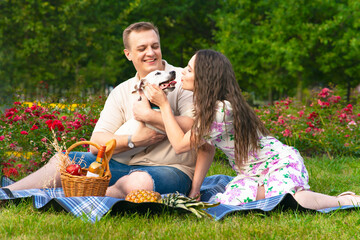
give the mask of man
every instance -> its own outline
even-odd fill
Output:
[[[144,97],[140,102],[138,94],[131,94],[138,80],[155,70],[176,71],[177,82],[175,90],[167,95],[178,122],[185,131],[189,130],[192,125],[192,93],[181,89],[181,69],[172,66],[162,59],[158,29],[153,24],[146,22],[139,22],[131,25],[123,31],[124,53],[128,60],[132,62],[137,72],[135,76],[117,86],[109,95],[94,130],[90,141],[103,145],[111,139],[116,139],[116,146],[112,159],[109,164],[112,176],[106,195],[113,197],[124,198],[130,191],[138,189],[154,190],[163,193],[174,192],[178,191],[185,194],[189,193],[194,172],[195,163],[190,153],[176,154],[165,136],[142,125],[137,129],[135,134],[131,136],[126,135],[120,136],[114,135],[115,131],[132,116],[132,108],[144,109],[143,117],[145,122],[164,130],[161,114],[148,108],[148,102]],[[57,159],[55,155],[44,167],[12,185],[7,188],[13,190],[54,186],[60,186],[60,178],[57,168]],[[136,155],[128,162],[124,162],[116,155],[133,147],[148,146],[144,151]],[[91,146],[90,149],[91,153],[70,153],[69,157],[79,157],[83,155],[87,167],[96,157],[97,149]]]
[[[138,102],[139,96],[135,94],[131,94],[137,81],[144,77],[149,73],[155,70],[177,71],[177,82],[176,89],[168,95],[169,100],[172,104],[172,108],[177,115],[178,121],[184,129],[190,129],[193,122],[190,117],[192,113],[192,96],[191,92],[182,90],[180,85],[181,69],[171,66],[162,59],[160,44],[160,37],[157,28],[150,23],[142,22],[130,25],[123,33],[123,39],[125,48],[124,53],[128,60],[132,62],[137,72],[136,76],[121,84],[112,91],[108,98],[99,120],[94,130],[91,140],[99,144],[104,144],[111,139],[115,137],[117,144],[113,157],[116,161],[130,165],[137,165],[137,168],[130,170],[130,174],[121,177],[114,185],[109,187],[107,193],[108,196],[123,197],[132,190],[139,189],[155,190],[161,193],[180,191],[186,194],[189,190],[190,186],[186,186],[187,190],[181,188],[192,182],[183,179],[191,179],[193,174],[194,163],[189,153],[176,155],[169,142],[164,135],[158,133],[143,126],[139,128],[133,136],[117,136],[113,134],[124,122],[132,117],[132,107],[139,108],[143,105],[149,104],[145,98]],[[136,147],[145,146],[149,146],[145,151],[136,155],[128,162],[122,162],[122,158],[117,158],[116,153],[122,152],[130,149],[128,143],[132,142]],[[161,114],[148,108],[144,108],[151,112],[146,114],[148,117],[142,120],[158,128],[164,129],[162,121]],[[91,148],[91,152],[95,154],[98,150],[95,148]],[[116,176],[116,170],[112,170],[112,174]]]

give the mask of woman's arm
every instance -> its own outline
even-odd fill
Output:
[[[201,147],[198,152],[194,176],[192,183],[192,187],[190,193],[189,192],[189,197],[198,197],[198,200],[200,200],[200,189],[204,179],[213,161],[213,160],[215,153],[215,147],[207,143],[206,143],[201,146]]]
[[[151,85],[147,85],[147,91],[149,96],[149,100],[153,103],[159,106],[161,114],[163,120],[166,133],[169,140],[174,149],[177,154],[185,152],[190,150],[190,143],[191,131],[184,132],[181,128],[177,122],[173,113],[170,105],[165,94],[159,87]]]
[[[140,91],[141,99],[140,101],[136,101],[133,106],[133,115],[136,120],[149,124],[153,126],[162,131],[166,131],[164,126],[162,117],[160,112],[151,109],[149,102],[144,94]],[[189,117],[185,116],[175,116],[175,118],[177,122],[183,131],[184,132],[186,132],[191,129],[191,128],[193,124],[193,119]]]

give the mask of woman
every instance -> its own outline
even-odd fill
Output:
[[[183,89],[193,91],[194,95],[195,117],[194,124],[191,131],[184,133],[176,122],[164,93],[157,86],[149,85],[150,101],[160,107],[167,135],[176,152],[181,153],[193,148],[197,149],[198,157],[191,193],[192,197],[199,192],[201,184],[210,166],[212,159],[205,159],[204,149],[199,147],[207,143],[213,145],[222,150],[228,157],[231,167],[236,171],[237,175],[226,187],[225,192],[216,195],[215,200],[225,204],[239,205],[260,199],[287,193],[292,193],[298,203],[304,207],[312,209],[320,209],[345,205],[352,205],[360,203],[360,197],[350,192],[343,193],[336,197],[309,191],[308,174],[302,158],[298,151],[294,148],[283,144],[275,138],[270,136],[268,131],[241,94],[231,63],[225,56],[218,52],[211,50],[199,50],[190,60],[188,65],[182,72]]]

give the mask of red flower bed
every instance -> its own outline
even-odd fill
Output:
[[[103,98],[90,99],[87,103],[79,105],[69,104],[48,104],[44,103],[26,104],[14,101],[13,106],[0,115],[0,164],[2,168],[2,173],[15,179],[25,176],[41,167],[55,153],[48,140],[53,140],[53,131],[61,145],[68,146],[78,141],[89,140],[92,132],[104,103]],[[296,147],[304,155],[318,155],[327,154],[330,158],[336,155],[360,156],[360,146],[359,142],[360,132],[360,107],[356,104],[347,104],[332,90],[325,88],[316,93],[308,104],[302,104],[290,98],[279,101],[274,104],[255,109],[259,116],[274,136],[286,144]],[[84,146],[84,151],[88,151],[88,146]]]
[[[89,140],[90,137],[104,103],[103,98],[99,97],[93,99],[89,99],[87,103],[78,105],[74,104],[68,104],[28,103],[14,102],[12,107],[5,110],[0,116],[0,162],[3,174],[12,178],[22,177],[36,170],[47,162],[54,153],[54,149],[50,145],[49,141],[54,139],[53,131],[59,143],[63,146],[69,146],[78,141],[85,140]],[[88,146],[84,146],[83,151],[88,151]]]
[[[327,88],[324,88],[312,98],[310,104],[304,105],[291,99],[286,99],[278,102],[272,106],[267,106],[257,109],[256,111],[273,135],[286,144],[294,146],[303,154],[308,155],[318,155],[325,154],[331,158],[335,155],[360,156],[360,148],[359,144],[360,132],[360,109],[358,105],[344,103],[340,96],[335,95],[333,91]]]

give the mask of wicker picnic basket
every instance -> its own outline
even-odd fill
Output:
[[[66,172],[66,168],[69,162],[68,154],[76,147],[81,145],[88,144],[94,146],[99,149],[101,147],[97,144],[89,141],[82,141],[75,143],[68,148],[65,154],[62,158],[62,166],[60,166],[61,181],[62,187],[66,197],[85,196],[105,196],[105,194],[111,178],[111,173],[109,167],[109,162],[112,156],[116,143],[114,139],[106,143],[106,150],[105,155],[103,161],[107,162],[106,163],[106,168],[103,177],[86,177],[87,169],[85,168],[82,169],[82,176],[78,176],[72,175]]]

